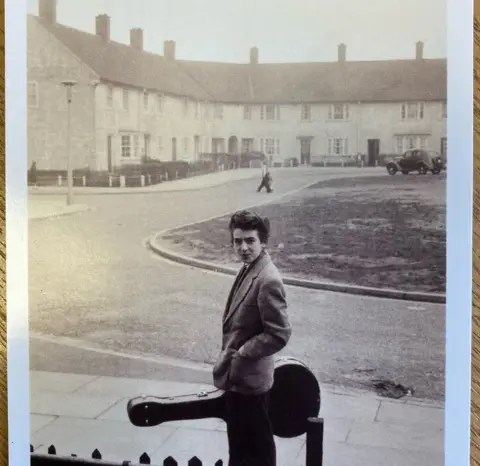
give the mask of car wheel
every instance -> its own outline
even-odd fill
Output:
[[[425,166],[426,165],[421,165],[418,170],[418,173],[421,175],[426,175],[428,170],[427,169]]]
[[[406,170],[402,170],[402,174],[404,175],[408,175],[409,173],[410,172]]]
[[[432,174],[436,175],[439,174],[440,174],[441,170],[439,168],[436,168],[432,169]]]
[[[396,174],[398,170],[396,166],[392,164],[387,166],[387,170],[390,175],[394,175]]]

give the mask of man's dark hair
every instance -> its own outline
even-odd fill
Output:
[[[257,230],[259,238],[262,243],[267,243],[269,237],[270,229],[270,223],[267,217],[263,219],[253,212],[245,210],[235,212],[230,219],[229,228],[231,235],[231,240],[233,245],[233,230],[238,228],[245,231],[250,230]]]

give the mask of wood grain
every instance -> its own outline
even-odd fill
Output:
[[[4,0],[0,0],[0,40],[1,56],[0,60],[1,64],[0,75],[0,154],[0,370],[1,374],[0,379],[0,465],[8,466],[8,419],[7,415],[8,411],[7,396],[7,357],[6,334],[6,252],[5,229],[5,129],[5,31],[4,26],[5,8],[5,4]]]
[[[474,5],[474,120],[474,164],[473,241],[472,247],[473,265],[472,279],[473,293],[472,320],[472,376],[471,399],[471,465],[480,466],[480,344],[480,247],[480,165],[479,161],[480,155],[479,151],[480,145],[480,127],[479,123],[480,109],[480,71],[479,67],[480,59],[480,0],[475,0]]]

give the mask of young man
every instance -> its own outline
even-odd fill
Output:
[[[257,189],[257,192],[259,192],[265,187],[268,193],[270,193],[274,190],[272,189],[273,179],[271,175],[268,171],[267,171],[264,176],[263,176],[260,184]]]
[[[274,438],[268,412],[268,395],[273,384],[274,364],[274,355],[286,345],[291,335],[291,328],[286,311],[287,305],[285,292],[281,276],[265,249],[269,235],[269,221],[247,211],[241,211],[234,214],[231,218],[229,226],[232,244],[243,266],[236,278],[228,298],[222,322],[223,326],[222,350],[213,371],[214,385],[226,391],[227,429],[229,448],[229,466],[276,466],[276,452]]]

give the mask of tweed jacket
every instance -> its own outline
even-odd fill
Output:
[[[273,386],[274,355],[286,345],[291,335],[291,328],[287,314],[287,306],[285,289],[279,272],[271,260],[268,252],[264,251],[261,255],[249,268],[236,292],[232,289],[223,316],[222,349],[213,370],[213,380],[216,387],[225,390],[230,390],[249,395],[254,395],[267,392]]]

